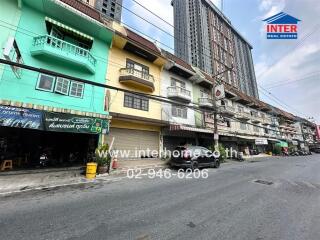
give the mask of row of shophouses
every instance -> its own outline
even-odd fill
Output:
[[[177,145],[186,144],[202,145],[209,148],[213,143],[213,118],[212,113],[214,109],[211,92],[214,81],[208,74],[190,65],[168,52],[160,49],[157,45],[120,24],[103,19],[98,11],[77,0],[2,0],[0,12],[0,41],[2,48],[1,58],[35,67],[41,70],[30,70],[2,64],[0,70],[0,150],[32,163],[32,158],[40,149],[51,148],[53,157],[59,162],[82,161],[88,158],[98,144],[114,140],[113,149],[131,151],[128,158],[150,157],[147,152],[136,157],[136,150],[155,150],[159,152],[164,149],[171,150]],[[270,151],[274,144],[281,141],[303,148],[315,143],[316,126],[312,123],[261,101],[248,96],[225,83],[225,98],[218,101],[218,118],[219,142],[250,155],[250,150]],[[107,88],[78,81],[76,78],[111,86]],[[50,73],[51,70],[74,78],[70,78]],[[159,96],[167,101],[158,101]],[[79,156],[76,160],[70,156]]]

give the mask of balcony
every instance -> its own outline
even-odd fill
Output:
[[[167,94],[168,98],[175,100],[180,101],[187,103],[191,102],[191,93],[190,91],[180,87],[174,86],[176,87],[168,87],[167,90]]]
[[[262,121],[261,117],[257,115],[251,115],[251,122],[254,123],[261,123]]]
[[[83,67],[91,73],[94,74],[96,69],[96,60],[89,51],[85,49],[62,40],[49,35],[45,35],[43,36],[35,37],[30,51],[32,56],[42,55],[52,57],[72,64],[78,66]]]
[[[146,91],[153,92],[155,89],[154,82],[154,78],[153,76],[149,74],[133,68],[121,68],[120,71],[119,82],[127,85],[131,87],[137,88],[137,87],[142,89]]]
[[[213,100],[211,98],[207,97],[203,98],[199,98],[198,101],[199,107],[206,109],[213,110],[215,108],[214,105]]]
[[[222,105],[224,106],[220,106],[220,111],[222,115],[229,116],[234,116],[235,114],[235,108],[230,106]]]
[[[270,118],[266,117],[264,118],[262,118],[262,124],[265,125],[272,125],[272,122]]]
[[[237,112],[235,116],[240,120],[242,120],[246,121],[250,120],[250,113],[246,112]]]

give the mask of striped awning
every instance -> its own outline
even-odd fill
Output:
[[[94,40],[94,38],[86,34],[79,31],[64,24],[49,17],[45,17],[45,21],[50,23],[58,27],[62,28],[68,32],[72,33],[82,38],[92,41]]]
[[[195,132],[208,133],[213,134],[213,131],[209,129],[205,129],[201,128],[192,127],[181,125],[170,125],[170,131],[188,131]]]

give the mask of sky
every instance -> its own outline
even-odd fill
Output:
[[[260,99],[294,114],[305,118],[314,117],[315,121],[320,124],[320,31],[320,0],[223,0],[223,12],[231,21],[236,28],[248,41],[253,47],[252,53],[255,67],[256,76],[259,88]],[[170,3],[172,0],[123,0],[123,4],[122,23],[134,29],[139,33],[148,37],[162,48],[174,52],[173,23],[173,9]],[[282,11],[285,12],[301,20],[298,25],[298,40],[266,40],[265,24],[262,20]],[[137,4],[137,2],[165,20],[166,22],[161,20]],[[220,9],[221,9],[221,0],[210,0]],[[147,19],[149,23],[141,19],[140,17]]]

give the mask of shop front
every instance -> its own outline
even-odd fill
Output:
[[[172,124],[168,127],[164,127],[162,130],[163,142],[164,150],[168,150],[172,151],[178,146],[188,145],[201,146],[209,148],[213,146],[213,132],[212,130],[194,127],[181,124]]]
[[[50,112],[33,109],[4,106],[0,106],[0,161],[9,160],[13,162],[13,169],[21,169],[43,167],[57,167],[82,166],[88,161],[92,159],[95,149],[104,134],[108,132],[109,120],[105,119],[65,113]]]

